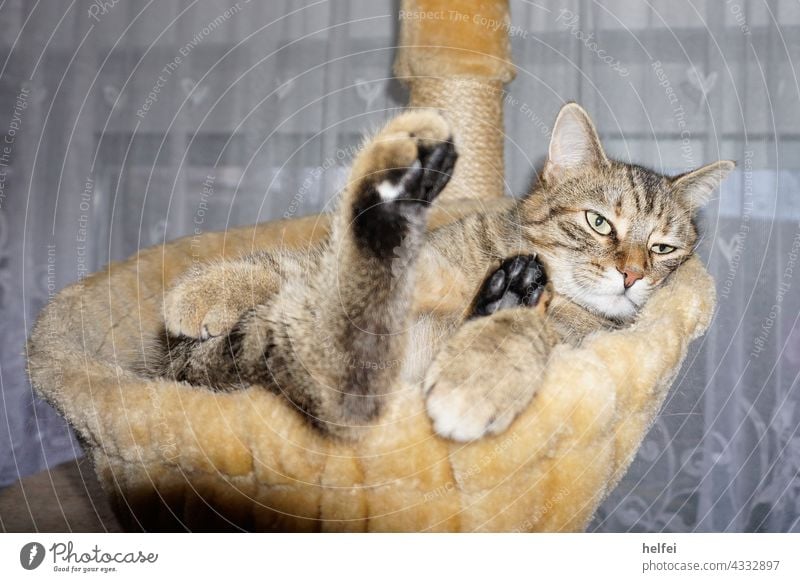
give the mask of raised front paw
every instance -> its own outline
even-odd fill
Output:
[[[545,310],[550,297],[547,291],[547,278],[544,268],[535,255],[519,255],[504,260],[498,269],[488,276],[477,293],[472,310],[471,317],[478,317],[490,315],[500,310],[520,306],[534,307],[540,305]]]
[[[450,180],[458,156],[448,124],[440,115],[428,110],[407,112],[391,121],[360,154],[353,166],[349,189],[351,198],[353,227],[358,238],[382,257],[391,257],[411,230],[421,232],[425,229],[424,211],[442,191]]]
[[[264,302],[275,289],[276,283],[273,276],[259,265],[238,261],[234,262],[214,264],[186,276],[167,292],[164,301],[164,321],[166,329],[172,336],[185,336],[204,340],[225,334],[237,323],[243,313]]]

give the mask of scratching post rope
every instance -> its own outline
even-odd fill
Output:
[[[450,1],[442,0],[403,0],[400,13],[401,19],[400,43],[395,61],[395,74],[410,87],[410,107],[431,107],[441,110],[453,126],[460,157],[452,179],[439,199],[446,200],[477,198],[484,199],[502,196],[504,192],[503,146],[504,142],[503,107],[503,85],[513,79],[515,71],[510,59],[510,46],[507,32],[510,20],[507,1],[490,2],[473,0]]]
[[[503,154],[504,136],[502,106],[503,84],[499,81],[472,79],[438,79],[431,78],[411,83],[411,94],[410,107],[432,107],[442,110],[454,127],[460,157],[452,179],[442,195],[446,200],[471,199],[485,199],[502,196],[504,192],[504,175]]]

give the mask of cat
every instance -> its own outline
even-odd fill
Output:
[[[431,204],[448,182],[458,156],[448,122],[433,110],[410,110],[393,119],[356,155],[326,241],[305,252],[265,251],[236,260],[215,263],[185,276],[168,292],[164,307],[165,328],[150,373],[222,391],[259,383],[283,394],[317,427],[334,437],[353,439],[378,420],[398,379],[421,383],[435,431],[441,436],[464,442],[503,432],[532,399],[553,347],[561,341],[576,345],[589,333],[629,325],[655,288],[692,255],[698,239],[695,216],[735,163],[721,160],[673,178],[607,157],[589,115],[576,103],[567,103],[560,111],[553,126],[547,159],[537,186],[522,200],[510,199],[491,210],[476,212],[428,232],[427,217]]]

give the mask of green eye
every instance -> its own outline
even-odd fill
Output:
[[[654,244],[651,248],[652,252],[663,255],[668,254],[676,250],[676,247],[664,244]]]
[[[586,218],[587,222],[592,229],[602,235],[609,235],[612,231],[611,223],[603,216],[593,211],[586,211]]]

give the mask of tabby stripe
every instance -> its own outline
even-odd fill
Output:
[[[635,178],[634,174],[634,170],[632,166],[628,166],[627,169],[629,178],[631,185],[631,191],[634,201],[636,208],[637,213],[641,211],[641,207],[640,200],[638,194],[638,189]]]
[[[582,228],[570,222],[558,222],[559,229],[570,239],[572,239],[571,242],[580,243],[581,240],[585,241],[588,236]],[[574,246],[570,246],[566,240],[561,243],[568,248],[579,250],[585,248],[580,244],[575,244]]]

